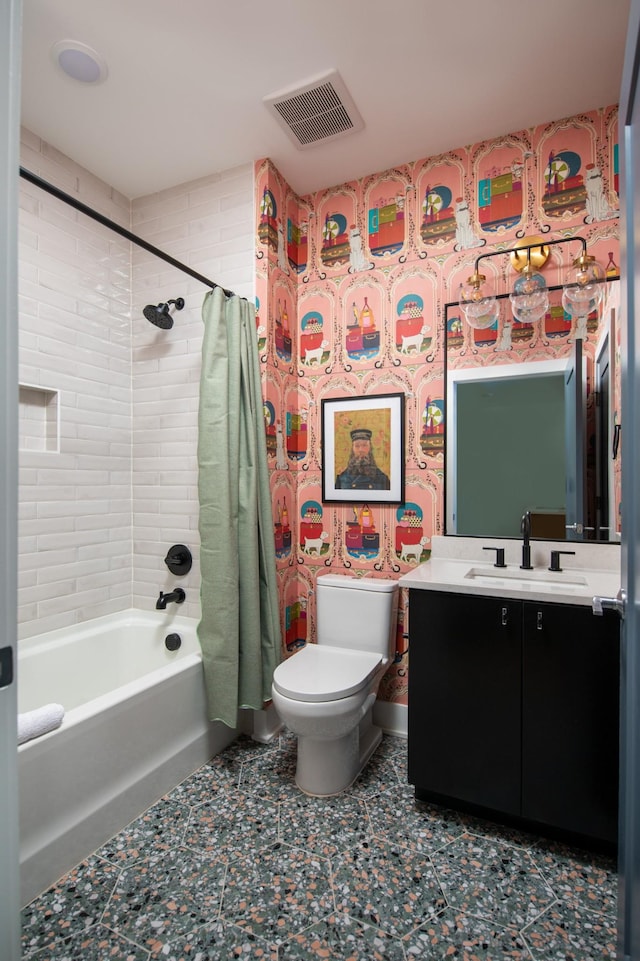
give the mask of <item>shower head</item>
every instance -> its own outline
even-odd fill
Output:
[[[169,312],[168,304],[164,303],[157,306],[149,305],[145,306],[143,313],[146,319],[156,326],[163,329],[170,329],[173,325],[173,319]]]
[[[175,305],[176,310],[182,310],[185,304],[184,298],[176,298],[165,303],[161,303],[156,306],[148,305],[143,309],[143,313],[146,319],[156,326],[162,329],[170,329],[173,325],[173,318],[170,312],[170,305]]]

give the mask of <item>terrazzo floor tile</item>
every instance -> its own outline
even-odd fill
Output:
[[[567,901],[559,901],[554,904],[522,932],[535,961],[605,961],[615,961],[617,932],[615,920],[608,916],[586,910],[580,905]]]
[[[498,843],[505,843],[528,850],[538,840],[538,836],[513,825],[502,824],[496,820],[490,820],[468,812],[460,812],[461,821],[466,825],[466,833],[488,840],[492,840]]]
[[[81,863],[22,910],[22,957],[27,957],[34,952],[85,930],[100,919],[109,898],[117,883],[120,872],[115,866],[93,855]]]
[[[336,908],[353,918],[378,927],[388,934],[401,938],[436,914],[442,911],[446,904],[443,893],[428,859],[414,854],[404,848],[376,839],[370,844],[364,843],[338,855],[332,861]]]
[[[393,767],[399,783],[406,784],[408,777],[408,759],[402,755],[392,755],[389,759]]]
[[[189,935],[165,943],[151,952],[151,961],[230,961],[235,958],[244,961],[277,961],[277,948],[258,937],[234,925],[215,920],[192,931]]]
[[[397,736],[383,734],[382,739],[375,753],[376,756],[386,758],[396,758],[402,761],[407,759],[408,744],[407,739]]]
[[[400,783],[392,758],[380,755],[376,752],[369,761],[362,772],[348,790],[349,793],[366,798],[373,796],[391,785],[395,786]]]
[[[278,839],[278,805],[266,799],[242,792],[229,790],[217,794],[214,798],[192,809],[184,836],[184,846],[205,852],[225,863],[275,843]]]
[[[240,781],[241,790],[269,798],[273,801],[279,801],[296,796],[301,793],[295,782],[296,761],[297,757],[295,753],[291,751],[272,750],[254,759],[243,764]]]
[[[437,807],[415,800],[413,786],[406,784],[399,784],[380,793],[366,800],[373,834],[405,847],[418,854],[428,854],[447,844],[466,830],[466,825],[463,817],[448,809]]]
[[[397,778],[401,784],[406,784],[408,779],[408,744],[407,740],[399,737],[390,737],[385,735],[379,747],[376,752],[376,756],[389,760],[395,772]]]
[[[531,961],[530,954],[522,936],[515,930],[496,926],[483,919],[462,914],[451,909],[447,909],[422,927],[415,931],[403,941],[407,959],[425,961],[441,961],[446,958],[466,959],[466,961]]]
[[[294,734],[285,727],[284,727],[280,733],[278,739],[278,745],[281,750],[288,750],[297,751],[297,735]]]
[[[496,924],[520,929],[540,915],[556,899],[553,892],[526,850],[485,838],[465,834],[431,855],[432,862],[449,904],[462,912],[482,917]]]
[[[294,782],[297,740],[285,730],[268,746],[243,737],[186,779],[98,851],[23,909],[23,956],[26,961],[208,961],[239,958],[248,961],[402,961],[458,958],[462,961],[604,961],[615,958],[617,878],[614,860],[417,800],[406,780],[406,740],[385,736],[368,766],[349,791],[328,799],[312,798],[299,791]]]
[[[100,924],[96,924],[83,933],[61,942],[57,942],[49,948],[28,957],[34,961],[148,961],[150,955],[148,951],[124,938]]]
[[[241,752],[232,752],[228,749],[197,770],[168,793],[166,797],[172,800],[183,801],[189,804],[194,805],[207,800],[228,787],[238,787],[242,765]]]
[[[405,957],[402,946],[399,941],[385,934],[371,925],[363,924],[343,914],[335,913],[326,919],[313,925],[284,943],[280,946],[278,961],[345,961],[404,961]]]
[[[189,811],[188,806],[165,799],[161,799],[127,827],[98,850],[97,854],[107,860],[119,866],[138,860],[146,854],[165,851],[180,844],[186,828]]]
[[[239,762],[234,772],[230,769],[215,769],[208,765],[200,769],[165,795],[167,799],[190,806],[194,806],[207,800],[230,788],[236,789],[239,781],[241,766]]]
[[[237,924],[247,931],[267,940],[278,943],[299,932],[327,916],[335,910],[331,888],[329,862],[305,851],[277,843],[273,848],[248,858],[243,858],[228,865],[221,914],[223,920]]]
[[[223,864],[198,852],[179,848],[137,861],[123,869],[102,919],[105,924],[144,947],[150,948],[160,941],[164,941],[184,935],[218,916],[225,869]]]
[[[531,855],[539,870],[547,879],[557,897],[578,902],[586,909],[607,914],[616,919],[617,914],[618,876],[615,861],[610,857],[571,849],[557,842],[539,841],[531,847]]]
[[[266,744],[258,741],[247,735],[242,734],[221,753],[210,760],[207,765],[216,768],[235,770],[238,765],[255,758],[274,749],[279,741],[279,735],[270,743]]]
[[[371,834],[369,820],[364,802],[360,799],[346,795],[323,798],[313,797],[300,793],[297,797],[280,803],[280,830],[281,840],[324,857],[330,857],[340,851],[368,838]]]

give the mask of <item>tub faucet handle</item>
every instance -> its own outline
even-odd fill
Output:
[[[192,564],[192,556],[191,552],[187,546],[180,544],[176,544],[170,548],[164,560],[171,573],[178,575],[185,575],[190,571]]]

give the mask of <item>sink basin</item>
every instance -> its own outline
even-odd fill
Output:
[[[464,575],[465,579],[469,579],[476,583],[497,587],[501,586],[527,590],[539,588],[552,592],[579,592],[587,586],[586,578],[573,572],[551,572],[536,570],[528,571],[481,567],[472,567]]]

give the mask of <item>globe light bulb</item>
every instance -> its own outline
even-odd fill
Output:
[[[498,303],[491,289],[486,283],[486,277],[476,271],[460,288],[460,305],[468,325],[475,329],[486,329],[496,324],[498,319],[499,311]]]
[[[520,323],[532,324],[542,319],[547,313],[549,306],[549,298],[547,285],[543,276],[527,267],[523,270],[522,274],[515,282],[513,292],[510,296],[510,301],[514,319]]]
[[[476,271],[465,283],[460,285],[460,301],[464,303],[478,303],[492,295],[487,284],[485,275],[481,274]]]
[[[460,304],[467,322],[473,329],[486,329],[497,324],[499,313],[499,308],[498,303],[495,297],[486,297],[479,300]]]
[[[597,309],[603,299],[604,289],[605,272],[601,265],[592,256],[583,254],[573,262],[576,272],[573,281],[564,288],[562,298],[563,307],[570,316],[585,317]]]
[[[567,314],[573,317],[586,317],[598,308],[601,298],[601,290],[594,290],[592,286],[588,284],[584,286],[572,285],[564,288],[562,296],[562,301],[563,307]]]

